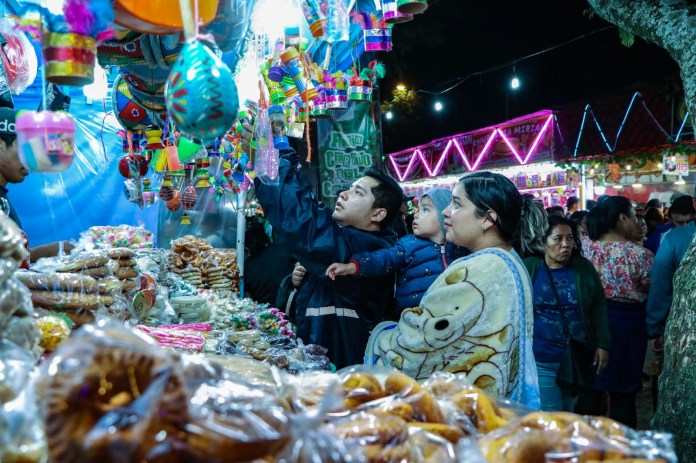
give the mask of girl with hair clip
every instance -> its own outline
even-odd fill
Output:
[[[537,374],[532,348],[533,305],[531,281],[518,252],[543,252],[543,234],[547,226],[545,211],[529,196],[522,197],[512,182],[502,175],[488,172],[477,172],[462,177],[452,192],[452,202],[443,212],[447,241],[471,250],[473,254],[455,261],[432,284],[417,307],[403,311],[398,324],[384,323],[377,326],[373,332],[366,353],[366,363],[392,366],[417,379],[425,379],[437,371],[465,373],[473,384],[488,391],[538,409],[540,402]]]
[[[636,427],[636,395],[642,386],[642,370],[647,347],[646,306],[650,283],[650,275],[654,257],[652,252],[633,242],[637,223],[636,212],[626,197],[613,196],[602,199],[590,212],[587,219],[589,236],[592,241],[587,248],[586,258],[595,266],[602,284],[607,305],[611,342],[609,362],[605,370],[596,376],[594,391],[584,391],[580,394],[575,412],[585,414],[598,415],[602,413],[604,397],[608,394],[609,416],[631,427]]]

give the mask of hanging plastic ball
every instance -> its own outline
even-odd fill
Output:
[[[181,194],[178,190],[173,190],[173,194],[172,199],[168,200],[166,204],[167,209],[170,211],[174,212],[180,209],[181,203]]]
[[[195,187],[192,185],[188,185],[184,191],[183,198],[183,204],[186,209],[189,209],[194,207],[196,203],[197,197],[197,193]]]
[[[132,178],[137,179],[147,174],[149,166],[145,157],[137,154],[129,154],[121,159],[118,166],[120,174],[125,178],[128,179]]]

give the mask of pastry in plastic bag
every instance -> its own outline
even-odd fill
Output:
[[[30,351],[4,339],[0,339],[0,404],[14,399],[24,387],[35,364],[35,360]]]
[[[164,458],[168,455],[175,455],[184,447],[181,432],[188,418],[188,401],[177,367],[169,356],[152,342],[118,325],[102,327],[91,325],[82,328],[74,337],[59,348],[46,364],[37,389],[41,398],[49,454],[55,463],[70,462],[91,462],[158,461],[153,457]]]

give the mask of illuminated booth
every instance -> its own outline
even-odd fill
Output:
[[[390,172],[401,184],[407,196],[417,196],[434,186],[452,188],[464,173],[486,170],[500,173],[507,176],[521,192],[531,194],[544,203],[546,207],[557,205],[565,206],[568,196],[581,196],[580,178],[576,171],[557,167],[555,163],[566,154],[565,145],[556,141],[559,135],[555,113],[549,110],[543,110],[492,126],[436,140],[423,145],[387,155],[387,165]]]

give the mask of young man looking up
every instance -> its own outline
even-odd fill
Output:
[[[255,185],[257,198],[268,220],[291,252],[307,270],[295,299],[297,335],[306,343],[319,344],[329,349],[328,356],[337,368],[362,363],[370,331],[381,321],[398,319],[394,307],[394,276],[369,279],[341,279],[334,281],[325,276],[326,268],[334,262],[348,262],[352,255],[361,252],[370,252],[393,246],[397,237],[388,227],[399,212],[403,194],[401,189],[393,179],[379,171],[369,170],[340,195],[333,211],[329,210],[315,198],[308,183],[298,171],[299,160],[294,150],[281,151],[278,185],[267,185],[256,178]],[[242,135],[248,140],[250,132]]]

